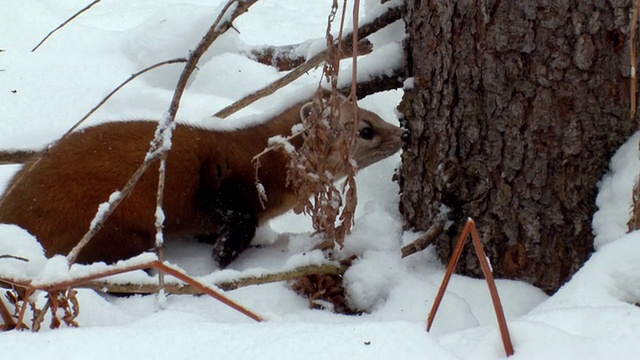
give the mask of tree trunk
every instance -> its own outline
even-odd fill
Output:
[[[451,0],[407,0],[405,19],[408,31],[406,72],[414,79],[412,88],[407,90],[400,108],[413,137],[404,153],[400,179],[402,191],[400,208],[409,227],[425,231],[444,210],[453,224],[436,241],[439,256],[447,262],[467,216],[475,219],[496,276],[525,280],[550,293],[555,292],[586,261],[593,248],[591,221],[595,206],[596,185],[606,169],[611,155],[636,128],[629,111],[630,73],[628,42],[631,5],[629,1]],[[463,274],[481,276],[481,270],[473,252],[467,249],[457,270]]]

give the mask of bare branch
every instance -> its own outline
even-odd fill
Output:
[[[9,150],[4,151],[0,151],[0,165],[24,163],[34,156],[38,154],[38,151],[32,150],[15,150],[17,151]]]
[[[268,273],[255,276],[245,276],[237,279],[215,283],[215,286],[225,291],[234,290],[243,287],[298,279],[305,276],[314,275],[337,275],[344,274],[348,267],[344,265],[326,264],[319,264],[317,265],[310,265],[286,271],[274,273]],[[89,288],[98,291],[111,293],[134,294],[151,294],[156,293],[159,289],[158,284],[115,283],[103,281],[89,281],[75,286],[78,288]],[[165,292],[169,294],[201,295],[204,293],[199,289],[187,284],[181,284],[169,283],[165,285]]]
[[[17,256],[6,254],[2,255],[0,255],[0,259],[11,259],[26,262],[30,261],[29,260],[25,258]]]
[[[25,152],[21,153],[19,152],[21,156],[20,158],[27,162],[33,155],[38,157],[25,170],[20,173],[20,177],[13,180],[11,184],[5,192],[5,196],[0,197],[0,205],[17,184],[26,176],[30,173],[31,169],[35,167],[43,156],[46,156],[48,149],[66,137],[78,127],[105,103],[117,92],[133,80],[139,76],[158,67],[170,64],[182,62],[186,62],[186,59],[182,58],[178,58],[160,62],[150,66],[133,74],[126,80],[114,89],[102,100],[84,116],[78,121],[56,141],[43,150],[36,153]]]
[[[275,67],[280,71],[287,71],[296,68],[305,62],[306,58],[302,54],[306,52],[313,41],[307,41],[298,44],[279,46],[270,46],[255,48],[244,54],[247,56],[263,64]],[[402,6],[397,6],[389,9],[383,14],[369,22],[361,25],[358,30],[358,38],[362,39],[376,32],[394,22],[401,19]],[[352,52],[350,45],[352,42],[351,38],[354,33],[350,33],[344,39],[345,44],[348,48],[342,48],[347,57]],[[369,52],[363,52],[359,46],[358,56],[364,55]]]
[[[19,315],[15,324],[9,312],[0,299],[0,312],[7,328],[26,329],[24,318],[26,313],[27,306],[31,306],[34,313],[32,329],[37,332],[43,319],[43,314],[49,307],[52,311],[52,327],[59,327],[60,321],[56,309],[64,310],[62,321],[71,326],[78,326],[74,319],[79,313],[79,303],[76,297],[76,292],[75,288],[82,287],[82,284],[105,277],[143,269],[154,268],[160,272],[168,274],[196,289],[199,293],[208,295],[237,311],[257,321],[264,321],[261,317],[227,297],[216,289],[188,275],[178,268],[164,263],[156,259],[138,263],[134,262],[129,265],[111,266],[102,271],[78,277],[51,283],[39,283],[35,284],[31,281],[17,281],[0,277],[0,286],[17,289],[21,294],[15,298],[14,305]],[[39,311],[31,300],[31,295],[37,291],[45,291],[48,295],[48,300],[44,308]],[[9,316],[5,319],[4,309]]]
[[[425,233],[417,239],[411,243],[402,247],[401,252],[403,258],[425,249],[430,245],[435,242],[438,236],[443,232],[444,228],[445,220],[441,218],[437,219]]]
[[[188,60],[184,58],[176,58],[157,63],[152,65],[137,72],[131,75],[130,77],[115,88],[102,100],[84,116],[66,132],[61,138],[62,139],[67,136],[76,129],[112,97],[113,95],[130,82],[139,76],[145,73],[155,69],[162,66],[171,64],[180,63],[184,63]]]
[[[285,86],[317,66],[326,60],[329,48],[315,55],[297,67],[282,78],[262,89],[250,94],[217,112],[213,117],[225,118],[260,99],[273,93],[277,90]],[[347,34],[340,42],[341,50],[341,59],[350,57],[353,52],[353,47],[357,47],[357,54],[362,55],[370,53],[372,49],[371,44],[364,38],[394,22],[401,19],[402,7],[395,7],[390,9],[369,23],[363,25],[358,29],[356,38],[363,40],[353,42],[353,33]],[[272,66],[273,61],[286,63],[297,64],[301,59],[296,57],[292,59],[279,59],[278,57],[274,60],[272,56],[265,55],[261,60],[258,55],[258,61]],[[266,53],[277,53],[282,49],[281,53],[291,53],[291,49],[304,45],[291,45],[281,48],[267,48]]]
[[[214,117],[225,118],[242,109],[248,106],[256,101],[273,93],[279,89],[289,84],[316,67],[323,63],[326,60],[328,49],[315,55],[311,58],[283,77],[270,84],[266,87],[246,96],[230,105],[222,109],[212,116]],[[367,53],[371,51],[371,44],[365,40],[358,44],[357,51]]]
[[[53,30],[31,50],[33,52],[37,50],[45,41],[57,31],[72,21],[77,17],[101,1],[102,0],[95,0],[84,8],[79,11],[72,16]]]

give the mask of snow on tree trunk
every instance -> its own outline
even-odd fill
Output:
[[[405,19],[409,36],[406,45],[406,72],[415,79],[408,85],[400,109],[412,134],[411,142],[404,152],[400,180],[402,191],[400,208],[409,227],[426,231],[441,211],[447,209],[454,224],[437,239],[438,254],[445,262],[449,259],[459,232],[467,217],[475,218],[496,276],[525,280],[550,293],[555,292],[588,258],[593,248],[591,221],[594,211],[597,186],[612,154],[635,129],[635,123],[629,119],[629,78],[630,74],[628,41],[631,1],[593,1],[407,0]],[[473,253],[467,249],[457,270],[463,274],[481,276],[479,264]]]

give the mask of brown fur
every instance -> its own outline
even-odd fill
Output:
[[[224,266],[233,260],[248,246],[257,225],[285,212],[295,205],[296,198],[292,190],[285,185],[287,160],[278,151],[271,151],[261,159],[260,177],[269,198],[265,208],[260,205],[254,183],[254,169],[251,158],[265,148],[268,138],[278,134],[290,134],[291,126],[298,122],[301,103],[266,123],[250,128],[227,132],[207,130],[180,124],[174,129],[172,150],[168,156],[164,206],[165,216],[165,232],[167,236],[192,236],[214,245],[214,257]],[[68,253],[87,230],[99,204],[105,201],[114,190],[122,188],[144,158],[157,125],[153,122],[133,121],[102,124],[72,134],[57,144],[23,177],[20,171],[10,185],[14,188],[6,194],[0,206],[0,222],[17,224],[36,236],[49,256]],[[154,220],[157,168],[152,167],[142,178],[130,196],[122,202],[102,228],[79,255],[78,262],[85,263],[104,261],[109,263],[134,256],[153,247],[155,235]],[[365,142],[371,146],[365,146],[358,141],[354,157],[363,167],[395,153],[403,145],[404,131],[383,121],[371,112],[360,110],[361,123],[373,125],[377,137]],[[33,160],[25,165],[23,172],[31,167]],[[353,112],[342,111],[349,117]]]

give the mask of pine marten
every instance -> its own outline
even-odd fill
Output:
[[[287,160],[279,151],[270,151],[261,158],[260,179],[269,200],[262,206],[255,186],[253,157],[265,148],[270,137],[291,134],[291,129],[310,108],[310,103],[300,103],[260,125],[232,131],[215,131],[177,123],[173,133],[172,147],[167,160],[164,206],[165,219],[164,230],[167,237],[193,237],[214,245],[213,259],[224,268],[249,246],[258,225],[291,209],[296,205],[296,196],[291,187],[286,186]],[[42,245],[48,257],[69,252],[87,231],[99,205],[107,200],[114,190],[122,189],[146,155],[158,123],[150,121],[108,122],[75,132],[51,147],[39,162],[32,158],[14,177],[0,206],[0,223],[18,224],[35,236]],[[110,263],[129,258],[153,248],[155,244],[155,216],[158,172],[152,167],[142,177],[136,187],[107,220],[103,227],[80,253],[77,259],[79,263],[105,262]],[[370,111],[358,109],[358,136],[352,154],[360,169],[396,153],[407,140],[408,134],[405,130],[387,123]],[[341,122],[353,123],[353,105],[342,97]],[[302,140],[294,140],[292,145],[300,146]]]

